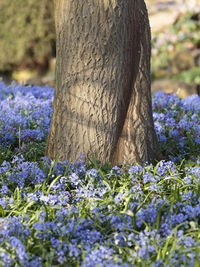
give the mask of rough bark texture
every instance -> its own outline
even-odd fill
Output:
[[[150,84],[150,31],[147,10],[143,0],[56,0],[55,22],[56,24],[57,46],[56,79],[56,84],[54,102],[54,109],[47,146],[46,153],[50,158],[54,159],[75,161],[82,152],[87,156],[94,156],[103,162],[110,161],[114,164],[132,164],[135,160],[139,162],[154,162],[159,155],[158,143],[153,124]]]

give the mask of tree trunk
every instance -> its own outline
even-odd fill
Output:
[[[140,162],[154,162],[159,156],[159,150],[152,117],[152,107],[150,85],[150,30],[147,11],[143,0],[56,0],[56,6],[55,17],[57,44],[56,77],[56,84],[54,100],[54,110],[47,144],[46,155],[54,159],[75,161],[82,152],[88,157],[93,156],[103,162],[111,162],[115,164],[131,164],[135,161]]]

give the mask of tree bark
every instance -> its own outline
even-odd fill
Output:
[[[143,0],[128,0],[124,1],[118,0],[56,0],[55,22],[56,26],[57,49],[56,70],[56,82],[53,109],[53,116],[47,143],[46,154],[53,159],[76,161],[82,152],[88,157],[93,156],[104,163],[110,161],[114,164],[131,164],[135,161],[140,162],[153,162],[159,158],[159,148],[153,124],[150,84],[150,30],[147,11]]]

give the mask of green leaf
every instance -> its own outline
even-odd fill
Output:
[[[16,200],[19,200],[20,198],[20,196],[19,187],[15,187],[17,188],[15,189],[13,198]]]
[[[54,179],[51,183],[46,193],[46,195],[48,195],[52,187],[58,180],[62,175],[60,175]]]

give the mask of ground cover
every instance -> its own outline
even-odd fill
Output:
[[[0,87],[0,266],[136,266],[199,266],[200,254],[200,107],[200,97],[196,95],[181,100],[175,95],[168,95],[162,92],[156,93],[153,98],[153,116],[163,155],[165,159],[154,166],[147,164],[139,165],[134,162],[132,166],[112,167],[109,163],[102,165],[94,159],[85,162],[83,154],[76,163],[52,161],[43,156],[52,113],[53,89],[46,87],[27,87],[15,84],[7,86],[1,82]]]

